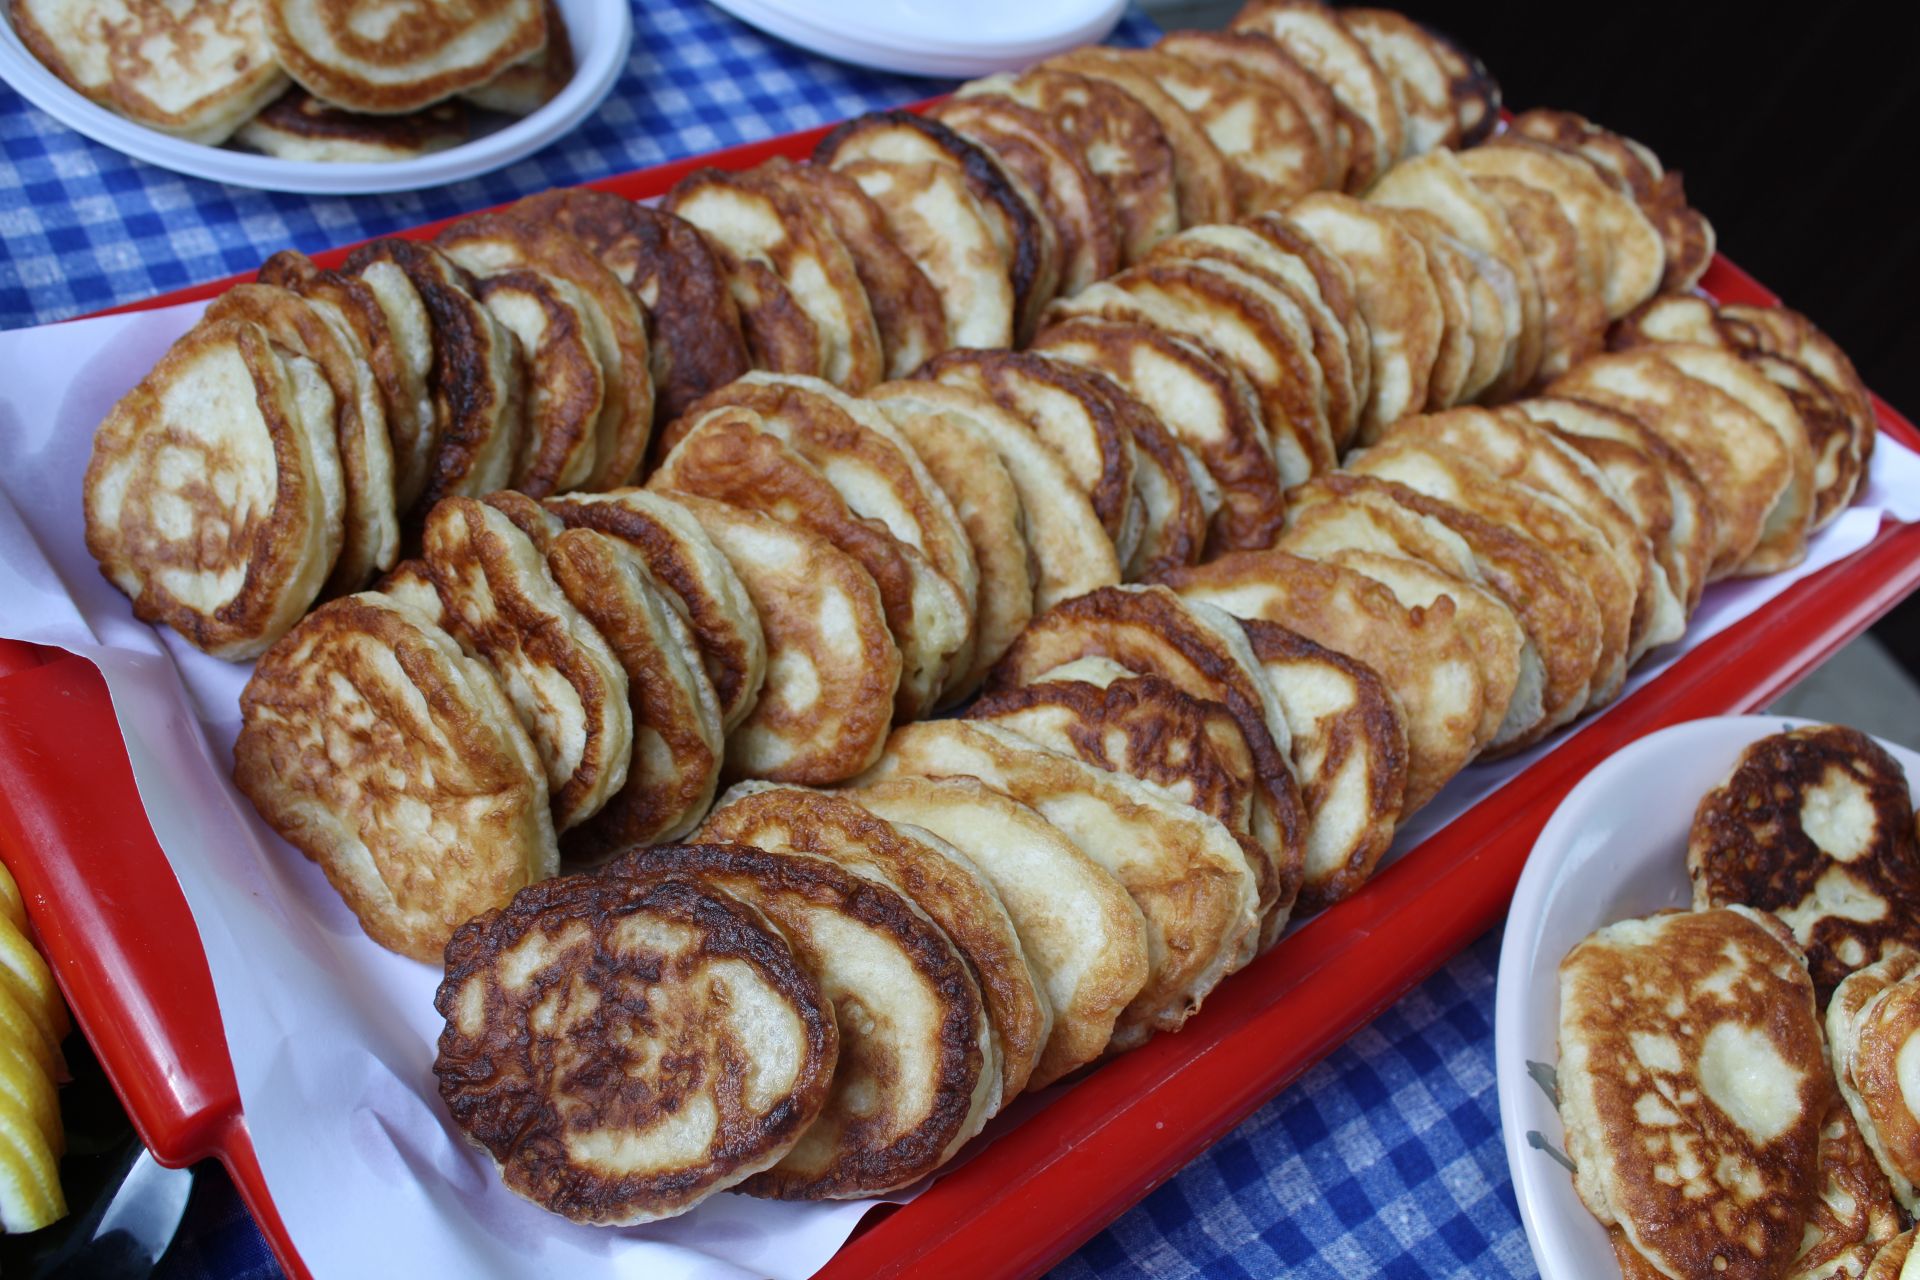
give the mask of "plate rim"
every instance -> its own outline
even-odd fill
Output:
[[[431,189],[486,174],[526,157],[571,132],[603,103],[625,70],[633,36],[633,16],[626,0],[574,0],[595,15],[595,35],[565,88],[537,111],[490,134],[448,149],[400,162],[324,162],[294,161],[187,141],[134,122],[86,98],[38,61],[13,28],[10,13],[0,21],[0,80],[63,127],[130,158],[183,175],[237,187],[301,195],[356,196]]]

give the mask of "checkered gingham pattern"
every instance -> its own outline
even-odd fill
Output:
[[[312,252],[561,185],[594,179],[919,99],[949,89],[949,83],[882,74],[828,62],[768,39],[698,0],[636,0],[634,44],[626,71],[605,104],[569,138],[501,172],[418,193],[342,199],[264,193],[182,177],[124,157],[70,132],[0,86],[0,329],[49,322],[252,268],[289,245]],[[1493,1061],[1493,994],[1499,935],[1485,937],[1063,1264],[1058,1277],[1300,1277],[1527,1276],[1535,1271],[1518,1218],[1501,1143]],[[219,1167],[203,1168],[181,1234],[158,1272],[169,1280],[264,1280],[280,1273]],[[1145,43],[1154,28],[1135,11],[1115,34],[1117,43]]]

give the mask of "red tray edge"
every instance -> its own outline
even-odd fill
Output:
[[[1286,973],[1287,986],[1255,998],[1251,980],[1226,983],[1182,1035],[1160,1038],[1079,1082],[1050,1108],[1085,1123],[1069,1146],[1037,1150],[1052,1140],[1031,1123],[998,1139],[905,1208],[871,1216],[817,1277],[885,1276],[961,1269],[1031,1275],[1064,1257],[1399,998],[1497,920],[1541,825],[1581,774],[1623,743],[1671,722],[1763,706],[1920,585],[1920,526],[1884,527],[1871,546],[1792,588],[1759,617],[1744,620],[1685,657],[1654,685],[1616,707],[1523,775],[1534,794],[1508,813],[1477,819],[1473,810],[1388,868],[1361,894],[1310,924],[1254,969]],[[190,1116],[133,1116],[140,1135],[178,1165],[209,1157],[221,1159],[285,1270],[298,1277],[308,1274],[265,1187],[227,1063],[207,1109]],[[663,193],[687,173],[702,167],[748,168],[772,156],[802,156],[833,126],[823,126],[585,184],[639,199]],[[1717,298],[1771,304],[1778,300],[1732,262],[1717,256],[1702,286]],[[1330,985],[1303,981],[1336,961],[1384,980],[1366,1005],[1343,1004]],[[110,308],[96,316],[146,310],[207,298],[250,276],[242,274]],[[65,652],[0,640],[0,677],[67,657]],[[1418,942],[1389,950],[1361,944],[1418,906],[1425,929],[1395,934]],[[1876,395],[1882,430],[1918,449],[1920,433]],[[1277,1036],[1285,1052],[1249,1068],[1248,1033]],[[1439,904],[1424,900],[1442,876],[1465,883],[1467,891]],[[424,239],[453,218],[395,234]],[[354,245],[314,254],[323,266],[339,261]],[[1305,1014],[1315,1033],[1276,1024]],[[1176,1125],[1183,1136],[1173,1145],[1153,1137]],[[95,684],[90,696],[106,699],[97,672],[84,663]],[[1142,1171],[1114,1184],[1115,1167]],[[1165,1107],[1149,1131],[1146,1109]],[[108,1070],[124,1101],[130,1093]],[[1162,1088],[1178,1073],[1181,1089]]]

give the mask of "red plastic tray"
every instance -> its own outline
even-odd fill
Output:
[[[1043,1270],[1119,1215],[1498,920],[1535,837],[1560,799],[1589,768],[1624,744],[1668,723],[1762,707],[1920,584],[1920,526],[1885,525],[1868,548],[1797,584],[1767,606],[1704,644],[1498,791],[1222,986],[1187,1026],[1103,1066],[902,1208],[876,1210],[821,1273],[832,1280],[913,1275],[1029,1275]],[[164,1165],[220,1158],[289,1274],[308,1276],[270,1199],[245,1126],[209,974],[190,914],[144,815],[103,682],[92,664],[59,651],[0,640],[0,851],[22,885],[37,932],[67,997],[147,1145]],[[771,156],[804,156],[824,132],[820,128],[591,184],[636,199],[660,194],[695,167],[747,168]],[[1732,264],[1718,258],[1702,284],[1720,300],[1768,304],[1776,299]],[[114,310],[143,309],[208,297],[233,282],[215,281]],[[1883,431],[1919,449],[1920,433],[1876,398]],[[402,234],[428,237],[439,222]],[[346,248],[315,256],[330,265]]]

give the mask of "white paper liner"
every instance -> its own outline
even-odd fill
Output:
[[[174,867],[207,954],[247,1122],[269,1190],[299,1253],[315,1275],[612,1276],[660,1280],[806,1277],[826,1263],[873,1201],[789,1205],[722,1193],[678,1219],[619,1230],[576,1227],[507,1193],[484,1154],[460,1139],[441,1107],[430,1070],[440,1023],[430,1004],[438,972],[371,944],[318,869],[264,826],[228,781],[240,692],[250,669],[209,658],[175,636],[135,621],[127,601],[100,574],[84,547],[80,488],[95,426],[199,314],[204,304],[0,333],[0,636],[62,647],[97,662],[105,678],[154,834]],[[1806,563],[1786,574],[1710,587],[1684,641],[1653,656],[1626,685],[1631,693],[1695,645],[1749,614],[1797,580],[1866,546],[1883,519],[1920,520],[1920,456],[1882,437],[1858,504],[1814,539]],[[1404,851],[1522,771],[1552,744],[1511,760],[1467,769],[1401,833],[1393,853]],[[995,1124],[1014,1123],[1044,1096]]]

